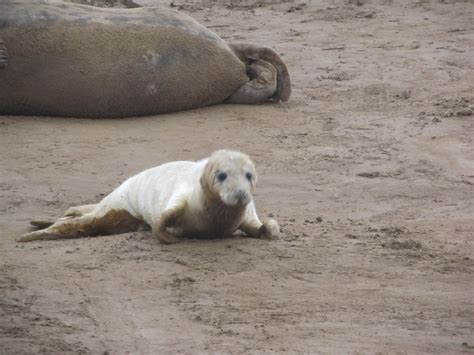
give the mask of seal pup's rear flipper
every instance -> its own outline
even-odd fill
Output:
[[[30,220],[29,223],[33,226],[39,229],[45,229],[54,224],[55,222],[56,221],[46,220]]]

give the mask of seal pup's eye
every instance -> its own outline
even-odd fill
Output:
[[[220,182],[222,182],[226,180],[227,176],[228,175],[224,172],[222,172],[218,174],[217,177]]]
[[[250,172],[247,172],[246,175],[245,175],[248,180],[251,181],[253,176],[252,175]]]

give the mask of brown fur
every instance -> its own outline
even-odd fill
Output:
[[[79,117],[120,117],[136,115],[147,115],[182,110],[219,103],[223,101],[247,80],[244,65],[240,63],[227,51],[203,39],[187,36],[172,29],[158,31],[140,26],[118,27],[114,29],[107,25],[90,24],[86,31],[80,26],[51,25],[40,31],[24,31],[12,28],[1,35],[5,38],[11,57],[24,58],[20,61],[11,60],[8,68],[0,72],[0,106],[0,113],[70,116]],[[158,70],[147,63],[153,60],[154,53],[165,53],[171,62],[180,60],[180,65],[168,70]],[[182,48],[193,48],[180,58],[172,58],[178,41]],[[212,65],[208,65],[211,57],[221,58]],[[24,72],[25,77],[19,77],[18,72]],[[83,43],[79,49],[77,43]]]
[[[0,23],[6,23],[0,30],[0,37],[4,42],[9,54],[8,66],[0,67],[0,114],[71,116],[76,117],[118,117],[155,114],[182,110],[221,103],[249,81],[246,71],[246,63],[263,54],[272,65],[277,65],[278,73],[285,73],[281,66],[281,62],[274,52],[252,46],[246,51],[244,45],[234,46],[234,51],[220,38],[184,14],[167,9],[148,8],[132,9],[105,9],[73,4],[57,3],[28,3],[12,0],[0,3]],[[280,87],[276,98],[287,99],[287,92]],[[7,52],[0,47],[0,57]],[[0,66],[7,61],[0,59]]]
[[[273,95],[277,92],[277,70],[273,65],[263,60],[260,59],[247,66],[247,74],[252,80],[242,86],[227,99],[226,99],[225,103],[254,104],[260,103]]]
[[[258,47],[253,45],[240,43],[234,43],[229,46],[239,58],[241,60],[245,63],[251,64],[254,61],[261,59],[273,65],[277,71],[277,90],[273,98],[277,101],[287,101],[291,95],[291,82],[288,70],[286,66],[276,52],[269,48],[265,47]]]
[[[58,220],[48,228],[30,233],[18,239],[18,242],[27,242],[35,240],[57,239],[68,238],[77,238],[87,236],[91,236],[117,234],[128,232],[136,231],[144,225],[143,221],[137,219],[130,215],[127,211],[121,210],[111,210],[102,217],[98,217],[90,218],[89,216],[67,217]]]
[[[235,206],[226,206],[221,200],[218,193],[212,188],[214,183],[215,175],[215,171],[219,169],[219,162],[210,159],[206,166],[200,179],[200,183],[202,191],[201,197],[202,211],[203,212],[201,217],[207,221],[208,228],[207,235],[216,236],[221,236],[224,234],[235,231],[239,227],[245,212],[246,206],[239,205]],[[252,184],[255,185],[257,177],[257,175],[254,168],[253,172],[254,178]],[[243,155],[244,156],[250,161],[250,157]]]

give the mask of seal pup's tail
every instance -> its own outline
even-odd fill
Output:
[[[252,62],[259,60],[263,60],[273,65],[277,71],[277,89],[273,97],[274,101],[288,101],[291,95],[291,82],[288,70],[286,66],[277,53],[268,47],[261,47],[250,44],[242,43],[231,43],[229,46],[238,58],[247,65],[252,64]]]

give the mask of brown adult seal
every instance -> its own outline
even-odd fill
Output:
[[[7,0],[0,2],[0,114],[87,117],[117,117],[147,115],[190,109],[224,102],[253,104],[271,99],[275,101],[287,101],[291,92],[290,80],[286,66],[275,52],[268,48],[244,44],[228,44],[218,36],[187,15],[167,8],[107,9],[61,2]]]

